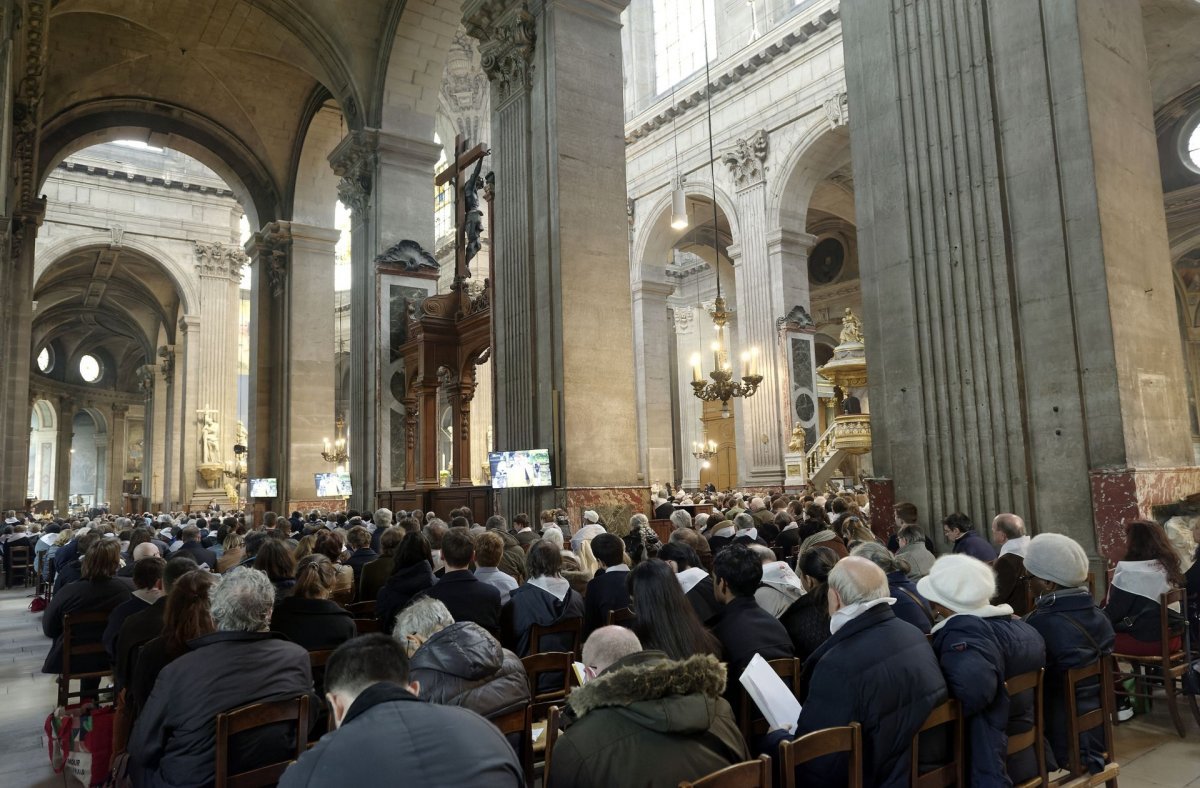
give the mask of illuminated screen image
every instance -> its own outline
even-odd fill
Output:
[[[322,473],[315,475],[316,488],[318,497],[346,497],[352,494],[350,474]]]
[[[278,494],[277,478],[263,478],[261,479],[251,479],[249,483],[249,496],[252,498],[275,498]]]
[[[553,486],[548,450],[543,449],[520,451],[498,452],[489,453],[492,487],[497,488],[545,487]]]

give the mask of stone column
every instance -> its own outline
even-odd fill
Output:
[[[237,360],[241,270],[247,259],[245,252],[235,246],[216,242],[194,242],[196,272],[199,276],[201,311],[204,317],[199,333],[199,364],[200,376],[196,386],[199,408],[215,410],[220,427],[219,454],[215,461],[223,466],[225,459],[232,459],[232,447],[235,443],[237,415]]]
[[[72,458],[71,451],[74,434],[73,425],[76,403],[73,399],[66,397],[58,397],[58,422],[59,426],[55,456],[54,487],[54,508],[61,515],[65,515],[69,506],[71,462]]]
[[[108,471],[106,490],[106,495],[111,507],[111,511],[124,512],[124,505],[122,496],[128,438],[127,425],[128,404],[116,403],[111,406],[107,467]]]
[[[702,417],[703,413],[703,401],[696,397],[691,386],[693,375],[691,361],[692,355],[700,351],[702,359],[706,360],[711,356],[702,351],[703,339],[712,337],[705,335],[703,328],[710,327],[705,314],[693,304],[674,305],[671,309],[673,326],[676,337],[677,354],[675,360],[678,385],[679,416],[678,449],[683,468],[679,475],[682,486],[691,492],[700,487],[700,462],[693,456],[694,446],[704,440]],[[709,362],[703,367],[706,371],[712,366]]]
[[[97,431],[94,435],[95,477],[92,491],[93,495],[93,505],[99,509],[108,498],[107,477],[109,466],[109,457],[111,450],[110,440],[111,434],[106,431]]]
[[[176,449],[178,460],[177,476],[179,505],[185,507],[190,503],[193,493],[200,481],[197,469],[200,464],[198,410],[205,406],[199,399],[198,383],[203,355],[203,348],[200,338],[201,319],[197,316],[186,315],[180,319],[177,340],[182,346],[182,357],[176,356],[174,384],[178,408],[175,413],[179,439]]]
[[[144,502],[144,510],[149,511],[152,504],[162,500],[160,487],[157,483],[161,476],[161,458],[163,451],[161,447],[161,428],[158,423],[163,413],[161,397],[156,397],[156,390],[161,380],[157,365],[148,364],[138,369],[139,389],[144,401],[143,432],[143,449],[142,464],[139,470],[142,480],[142,491]]]
[[[250,366],[250,389],[248,413],[248,473],[251,478],[277,478],[282,487],[286,480],[285,406],[287,391],[284,372],[286,363],[287,327],[284,300],[288,279],[288,252],[291,242],[290,225],[272,221],[251,236],[245,247],[251,269]],[[330,352],[326,364],[332,365],[334,355]],[[275,507],[276,501],[265,501],[267,507]],[[313,314],[313,320],[322,321],[321,314]],[[332,328],[329,334],[332,343]]]
[[[335,415],[333,362],[334,356],[334,307],[333,286],[335,246],[340,234],[338,230],[291,222],[289,226],[291,242],[287,276],[287,353],[284,383],[286,402],[286,479],[280,478],[280,500],[286,509],[286,501],[314,498],[314,474],[330,470],[321,457],[324,436],[333,437]]]
[[[636,370],[637,414],[642,480],[647,484],[675,483],[677,476],[674,460],[674,432],[672,422],[670,331],[674,324],[666,300],[674,291],[674,284],[639,279],[632,286],[633,341]]]
[[[378,282],[375,267],[376,258],[401,240],[413,240],[426,250],[432,248],[434,229],[430,199],[434,169],[441,149],[431,141],[419,140],[377,130],[360,130],[348,135],[328,157],[339,178],[339,198],[352,212],[351,246],[352,268],[351,321],[351,385],[347,432],[353,489],[350,505],[359,509],[373,506],[376,491],[380,488],[378,458],[390,442],[390,437],[379,434],[380,368],[387,360],[381,358]]]
[[[914,501],[929,521],[959,509],[981,523],[1000,511],[1024,514],[1033,530],[1066,532],[1094,554],[1120,557],[1122,519],[1200,489],[1200,472],[1193,469],[1181,347],[1167,239],[1140,4],[1113,0],[1068,0],[1052,3],[946,3],[939,0],[848,0],[841,5],[852,141],[876,473],[894,480],[896,497]]]
[[[500,450],[550,448],[556,486],[567,489],[561,501],[574,510],[578,501],[599,499],[601,494],[575,493],[578,488],[620,488],[613,498],[640,508],[644,493],[634,492],[637,451],[624,161],[620,15],[629,0],[470,0],[463,5],[467,32],[480,41],[482,64],[492,84],[495,257],[496,448]],[[513,491],[501,501],[505,514],[536,511],[551,496]]]

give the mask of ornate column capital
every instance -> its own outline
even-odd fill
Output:
[[[831,93],[825,100],[822,105],[823,110],[832,128],[848,125],[849,121],[848,93],[844,91]]]
[[[467,5],[463,20],[468,34],[478,40],[481,66],[496,89],[498,101],[503,102],[514,95],[530,90],[533,70],[532,58],[536,43],[536,25],[526,0],[484,0]]]
[[[728,168],[738,188],[746,188],[762,182],[765,178],[765,163],[769,152],[768,135],[765,129],[760,129],[747,139],[743,138],[737,139],[731,147],[722,152],[721,160]]]
[[[111,406],[112,413],[115,418],[123,418],[128,413],[130,406],[124,403],[113,403]]]
[[[157,364],[147,364],[138,368],[136,372],[138,383],[138,388],[145,398],[149,399],[153,396],[154,388],[154,377],[159,368]]]
[[[696,324],[696,311],[694,307],[690,306],[676,306],[671,308],[674,331],[678,335],[684,335],[691,334]]]
[[[341,141],[329,155],[328,160],[334,172],[340,179],[338,187],[339,199],[359,218],[366,214],[373,188],[374,174],[377,161],[379,140],[377,130],[358,130],[350,133]]]
[[[202,277],[223,279],[229,281],[240,281],[242,266],[249,262],[246,253],[235,245],[218,242],[193,241],[193,246],[197,274]]]
[[[156,366],[161,371],[164,382],[170,382],[174,371],[175,355],[175,345],[164,345],[159,347],[157,353],[160,362]]]
[[[281,297],[286,289],[288,255],[293,241],[292,224],[286,221],[276,221],[267,224],[259,231],[253,234],[246,247],[250,257],[251,265],[263,266],[267,283],[274,297]]]

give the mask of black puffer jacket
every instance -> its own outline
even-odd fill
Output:
[[[410,662],[410,679],[419,682],[421,698],[431,703],[465,707],[489,719],[523,707],[531,701],[528,678],[520,659],[512,652],[502,648],[499,642],[477,623],[463,621],[455,623],[435,633],[416,651]]]

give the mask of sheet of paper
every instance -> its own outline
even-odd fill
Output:
[[[586,668],[585,664],[582,662],[574,662],[573,667],[574,673],[579,686],[583,686],[588,680]]]
[[[771,730],[784,729],[790,734],[795,732],[796,724],[801,711],[801,705],[788,686],[759,654],[755,655],[739,678],[741,684],[767,721]]]
[[[532,741],[537,742],[546,731],[546,723],[540,723],[533,726],[532,731]]]

